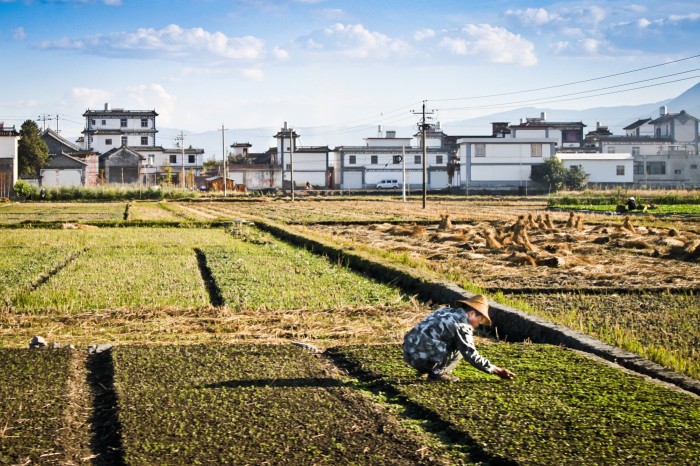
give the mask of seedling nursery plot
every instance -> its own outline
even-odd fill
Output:
[[[43,202],[41,203],[23,203],[4,205],[0,205],[0,224],[13,224],[33,222],[80,222],[103,221],[114,221],[123,219],[126,204],[122,202],[108,203],[61,203]]]
[[[351,464],[382,465],[445,464],[429,448],[421,444],[394,420],[329,372],[314,355],[293,346],[239,345],[120,347],[113,351],[115,383],[118,400],[124,463],[129,464]]]
[[[61,450],[58,439],[68,401],[65,394],[69,374],[70,350],[44,351],[0,348],[0,464],[60,464]]]
[[[698,464],[700,460],[700,401],[697,397],[663,387],[563,348],[547,345],[484,342],[480,345],[481,353],[493,361],[502,362],[519,375],[513,381],[504,381],[461,364],[454,373],[462,380],[447,387],[422,381],[401,361],[401,349],[398,345],[356,346],[333,348],[331,352],[357,375],[372,381],[378,389],[391,393],[403,404],[438,423],[454,438],[472,444],[472,458],[488,461],[511,461],[517,464]]]

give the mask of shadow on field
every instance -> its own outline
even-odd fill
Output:
[[[92,428],[91,448],[95,456],[91,464],[98,466],[105,466],[109,465],[122,466],[126,464],[123,457],[122,442],[120,435],[121,428],[118,418],[117,398],[114,386],[114,369],[110,350],[88,356],[87,368],[88,372],[87,381],[91,389],[93,400],[92,414],[89,421]]]
[[[206,255],[200,248],[194,248],[201,276],[210,299],[211,306],[220,307],[224,305],[224,300],[221,291],[216,282],[208,265]]]
[[[314,388],[325,387],[347,387],[352,385],[341,380],[330,378],[280,378],[278,379],[254,379],[232,380],[225,381],[199,386],[196,388],[232,388],[255,387],[310,387]]]

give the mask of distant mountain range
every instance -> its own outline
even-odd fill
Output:
[[[639,119],[658,116],[660,107],[665,105],[670,113],[676,113],[684,110],[691,115],[700,118],[700,82],[673,99],[635,106],[601,107],[579,110],[566,110],[531,107],[525,107],[473,119],[440,123],[443,131],[449,135],[489,135],[491,130],[491,122],[509,122],[517,125],[521,118],[538,117],[544,112],[548,121],[581,121],[587,125],[586,132],[595,129],[597,123],[607,128],[615,134],[623,134],[622,128]],[[351,146],[364,145],[363,138],[376,136],[379,132],[376,124],[344,129],[340,128],[331,132],[314,128],[294,127],[295,131],[301,136],[299,146],[327,146],[331,148],[342,145]],[[282,125],[280,121],[280,127],[230,129],[225,134],[225,144],[227,152],[234,142],[252,144],[252,152],[263,152],[276,145],[275,135]],[[185,134],[185,145],[205,149],[205,159],[212,157],[219,159],[223,156],[221,131],[209,131],[207,132]],[[164,128],[160,128],[158,135],[159,144],[171,148],[179,130]],[[412,136],[417,132],[416,125],[405,126],[385,126],[383,130],[395,130],[398,137]]]

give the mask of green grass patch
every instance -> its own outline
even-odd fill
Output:
[[[238,237],[226,245],[217,247],[207,246],[201,248],[207,258],[207,263],[227,305],[235,309],[329,309],[368,305],[379,306],[403,304],[409,300],[397,288],[380,283],[352,272],[341,264],[331,262],[306,250],[291,246],[253,228],[246,228],[244,233],[238,232]]]
[[[329,376],[314,355],[290,346],[220,345],[198,346],[120,347],[113,350],[115,376],[114,381],[118,399],[124,460],[128,464],[388,464],[396,465],[437,464],[427,451],[421,456],[422,446],[410,438],[385,415],[376,411],[365,398],[345,386],[341,380]]]
[[[695,464],[700,463],[700,400],[696,397],[668,389],[560,347],[529,344],[483,343],[479,350],[494,362],[512,369],[518,377],[508,382],[478,371],[463,362],[454,373],[462,380],[453,384],[436,383],[417,379],[413,370],[403,363],[399,345],[344,347],[335,349],[357,372],[376,380],[381,386],[395,391],[401,399],[471,440],[490,456],[523,464]]]
[[[103,203],[17,203],[0,208],[0,225],[33,222],[70,222],[77,223],[97,221],[114,221],[123,219],[126,204],[123,202]]]
[[[50,464],[58,450],[56,439],[63,422],[63,416],[67,407],[66,386],[69,376],[69,366],[71,355],[70,350],[46,350],[6,349],[0,348],[0,464]]]

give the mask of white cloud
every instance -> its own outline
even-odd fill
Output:
[[[122,97],[126,108],[141,109],[145,110],[152,109],[157,109],[159,116],[158,118],[161,124],[170,124],[173,120],[174,116],[175,105],[177,98],[169,93],[163,86],[157,83],[151,83],[126,88],[126,95]]]
[[[229,37],[220,32],[211,33],[201,28],[184,29],[174,23],[161,29],[141,28],[131,32],[120,32],[103,35],[98,35],[76,40],[66,38],[43,42],[40,48],[49,49],[67,49],[80,50],[89,54],[135,58],[147,58],[155,56],[168,58],[197,57],[207,56],[237,60],[252,60],[261,58],[264,53],[264,41],[253,36]]]
[[[651,25],[653,23],[645,18],[641,18],[639,19],[638,19],[636,24],[640,29],[644,29]]]
[[[592,38],[588,38],[581,41],[580,42],[581,49],[586,53],[592,55],[599,53],[600,49],[603,44],[603,42],[599,40]]]
[[[543,8],[528,8],[524,10],[519,9],[517,10],[507,10],[505,14],[515,18],[521,23],[528,26],[540,26],[561,19],[558,14],[549,12]]]
[[[668,18],[670,22],[674,22],[675,23],[679,22],[688,21],[692,22],[700,20],[700,14],[696,13],[692,13],[694,14],[680,15],[670,15]]]
[[[15,40],[22,40],[26,39],[27,35],[25,31],[22,27],[20,27],[13,30],[12,37]]]
[[[61,103],[67,106],[75,106],[86,109],[102,107],[103,104],[112,100],[114,96],[111,92],[100,89],[77,87],[69,90],[65,96],[61,99]]]
[[[589,7],[584,8],[583,13],[595,24],[602,22],[606,18],[607,14],[606,10],[598,6],[593,5]]]
[[[273,56],[278,59],[283,60],[287,60],[289,57],[289,53],[285,50],[281,48],[277,47],[274,47],[272,51]]]
[[[247,78],[253,80],[260,81],[264,79],[264,73],[261,69],[253,68],[249,68],[247,69],[243,69],[241,72],[242,75]]]
[[[404,55],[410,50],[406,43],[377,32],[370,31],[360,24],[345,24],[337,23],[331,27],[315,32],[308,36],[302,38],[299,42],[309,49],[330,52],[336,52],[342,55],[353,58],[386,58],[392,55]]]
[[[427,39],[434,38],[436,34],[434,30],[426,28],[427,29],[422,29],[415,32],[414,35],[414,39],[417,41],[421,41]]]
[[[326,8],[315,11],[314,14],[315,16],[319,17],[328,21],[337,21],[345,19],[347,15],[344,10],[335,8]]]
[[[496,63],[513,63],[525,66],[530,66],[537,63],[537,58],[535,54],[533,44],[519,35],[512,33],[506,29],[485,24],[468,24],[460,31],[464,37],[444,37],[439,44],[457,55],[464,55],[477,56],[489,62]]]

